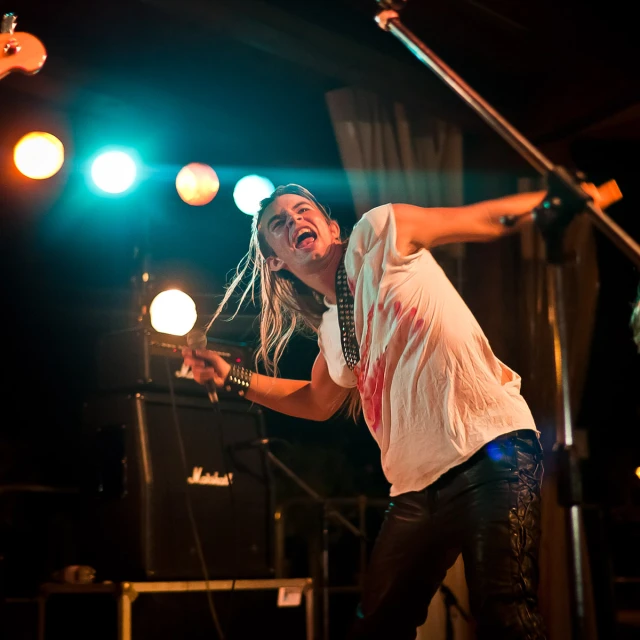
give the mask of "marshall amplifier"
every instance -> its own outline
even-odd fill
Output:
[[[186,337],[163,334],[140,327],[109,333],[102,337],[98,346],[98,381],[100,389],[127,391],[139,390],[166,391],[173,387],[176,394],[185,395],[206,396],[206,390],[193,380],[191,372],[183,369],[181,350],[186,344]],[[253,368],[253,350],[244,343],[208,340],[208,348],[218,353],[231,363],[237,363],[248,368]],[[218,389],[218,397],[224,397],[226,393],[223,389]]]
[[[92,463],[89,475],[96,495],[89,510],[82,537],[87,547],[84,553],[102,580],[204,580],[203,560],[210,579],[257,578],[273,577],[271,558],[273,514],[270,471],[264,452],[254,442],[264,437],[263,414],[244,401],[220,401],[220,411],[213,411],[209,400],[149,393],[95,395],[85,405],[83,419]]]

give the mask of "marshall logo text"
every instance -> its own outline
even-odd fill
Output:
[[[233,480],[233,473],[229,473],[220,477],[217,471],[212,475],[209,473],[202,475],[203,467],[194,467],[193,469],[192,476],[188,477],[187,480],[188,484],[193,484],[213,486],[228,486],[232,484]]]

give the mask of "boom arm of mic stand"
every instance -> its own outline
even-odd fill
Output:
[[[376,17],[376,21],[382,29],[390,32],[477,112],[482,119],[490,126],[526,160],[535,170],[544,175],[554,175],[567,191],[586,196],[585,192],[581,189],[577,180],[561,167],[556,166],[524,136],[505,119],[442,60],[428,48],[409,30],[400,21],[398,12],[404,6],[404,2],[389,0],[377,0],[382,9]],[[589,213],[594,224],[603,233],[640,269],[640,245],[596,206],[585,199],[585,203],[581,210]]]
[[[328,501],[321,496],[309,486],[265,446],[262,447],[270,461],[292,479],[311,497],[317,502],[326,506]],[[336,510],[331,508],[326,508],[326,514],[336,520],[357,537],[363,537],[362,532]]]

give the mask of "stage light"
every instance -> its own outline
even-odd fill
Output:
[[[135,180],[137,172],[136,163],[130,155],[123,151],[114,151],[105,152],[99,155],[93,162],[91,168],[91,176],[96,186],[107,193],[116,194],[122,193],[129,189],[133,184]]]
[[[56,174],[62,166],[64,161],[64,148],[62,142],[51,134],[43,132],[30,132],[21,138],[14,147],[14,162],[19,171],[27,177],[34,179],[46,179]]]
[[[217,194],[219,187],[219,180],[217,175],[213,168],[205,164],[199,163],[190,163],[181,169],[176,178],[176,189],[181,199],[188,204],[194,206],[202,206],[211,202]]]
[[[233,195],[236,206],[244,213],[250,215],[254,215],[259,209],[260,201],[265,198],[271,195],[274,190],[274,186],[272,182],[264,177],[256,175],[249,175],[240,179],[234,188]]]
[[[192,298],[182,291],[175,289],[169,289],[158,294],[150,304],[149,311],[151,325],[157,332],[180,336],[184,335],[192,329],[197,319],[197,315],[195,303]]]
[[[636,468],[635,472],[636,476],[640,479],[640,467]]]

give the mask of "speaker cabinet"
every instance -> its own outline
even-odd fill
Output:
[[[96,497],[91,500],[84,537],[86,556],[97,570],[99,579],[114,580],[191,580],[204,578],[203,560],[210,579],[272,577],[272,538],[273,504],[268,463],[261,449],[250,443],[264,436],[262,412],[244,401],[221,401],[217,410],[205,399],[149,393],[113,394],[94,395],[85,405],[84,422],[93,462],[91,475]]]

